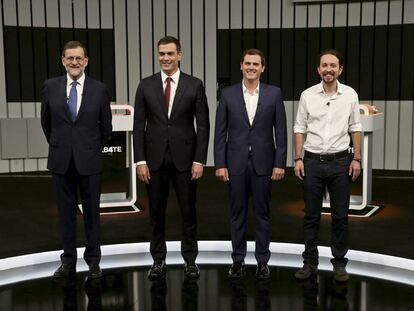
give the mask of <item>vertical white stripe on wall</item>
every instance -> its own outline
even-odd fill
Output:
[[[73,27],[72,18],[72,1],[69,1],[59,0],[60,6],[60,13],[61,27],[64,28],[71,28]]]
[[[398,25],[401,24],[402,16],[402,0],[392,0],[394,1],[390,1],[390,5],[389,20],[391,25],[396,24]],[[406,3],[411,1],[409,0],[405,0]],[[414,11],[411,11],[411,14],[414,14]]]
[[[213,152],[214,130],[214,123],[216,111],[217,95],[216,89],[217,77],[217,53],[216,33],[217,35],[216,26],[216,1],[205,1],[205,18],[206,22],[205,27],[205,40],[206,48],[205,59],[206,63],[205,74],[206,77],[205,84],[206,93],[209,105],[210,126],[210,138],[208,152],[207,165],[212,166],[214,165]]]
[[[122,4],[116,5],[114,9],[114,28],[115,56],[115,70],[116,98],[116,102],[120,104],[126,104],[128,101],[127,87],[128,83],[127,79],[126,48],[126,32],[125,5],[125,1],[122,1]]]
[[[242,9],[242,1],[238,0],[230,0],[231,5],[230,10],[231,10],[230,15],[231,21],[231,29],[241,29],[242,27],[242,15],[241,17]]]
[[[32,0],[32,4],[33,22],[33,26],[36,27],[45,27],[45,22],[44,5],[44,1],[42,0]]]
[[[385,132],[384,128],[381,128],[373,133],[373,145],[372,160],[372,164],[374,169],[383,169],[384,167],[384,140]],[[373,105],[377,106],[378,110],[383,113],[384,113],[385,109],[385,101],[373,101]],[[384,114],[384,120],[386,116]]]
[[[127,42],[128,50],[128,67],[129,75],[128,79],[129,85],[129,104],[133,106],[134,104],[136,89],[138,84],[140,80],[140,70],[139,63],[140,59],[139,50],[140,30],[138,12],[138,1],[134,0],[128,0],[127,5],[127,16],[128,26],[127,24],[128,34]]]
[[[362,21],[361,25],[364,26],[366,26],[373,25],[374,21],[374,3],[372,2],[363,2],[362,5]]]
[[[386,121],[385,136],[385,169],[397,169],[398,153],[398,137],[398,133],[399,111],[399,101],[387,101],[386,104],[387,108],[385,117]]]
[[[277,2],[283,1],[283,6],[282,10],[283,14],[282,28],[293,28],[293,21],[294,11],[294,7],[291,0],[280,0]]]
[[[254,23],[255,15],[254,17],[255,9],[255,1],[253,0],[244,0],[242,6],[243,4],[243,27],[246,29],[254,29]]]
[[[193,48],[193,75],[199,79],[204,80],[204,34],[203,15],[204,13],[203,0],[193,0],[193,22],[192,26],[193,32],[192,36]]]
[[[268,1],[271,1],[269,0],[256,0],[256,27],[259,29],[266,29],[268,25],[268,13],[267,15],[268,9]]]
[[[4,20],[4,25],[7,26],[16,26],[17,24],[16,8],[16,4],[15,0],[3,0]]]
[[[7,110],[6,89],[5,65],[4,45],[4,41],[3,32],[1,29],[0,34],[0,118],[7,118]],[[3,23],[2,14],[0,14],[0,20],[1,26]],[[0,163],[0,173],[2,166],[0,161]],[[1,150],[1,145],[0,147],[0,152]],[[1,6],[0,10],[2,10]],[[1,159],[1,155],[0,153],[0,157]]]
[[[377,1],[376,4],[376,9],[375,13],[376,17],[376,25],[383,25],[387,24],[388,14],[388,1]]]
[[[141,12],[140,16],[141,20],[141,49],[142,57],[141,55],[142,65],[142,78],[149,76],[153,74],[153,65],[152,60],[154,53],[154,48],[152,40],[152,27],[151,0],[140,0],[141,6]],[[155,71],[158,71],[158,67],[159,66],[155,67]],[[153,43],[156,44],[156,42]]]
[[[16,3],[18,3],[18,11],[19,17],[18,15],[19,22],[19,26],[26,27],[30,27],[31,25],[30,5],[30,1],[28,0],[20,0]]]
[[[281,28],[281,0],[269,0],[269,17],[270,15],[269,24],[269,28],[277,29]]]
[[[156,48],[158,40],[166,35],[165,32],[165,18],[164,1],[157,0],[153,0],[153,6],[154,12],[153,23],[154,41],[153,52],[155,53],[154,64],[155,72],[159,71],[159,64],[156,51],[158,50]]]
[[[166,8],[167,26],[167,34],[176,37],[178,37],[178,24],[179,22],[177,13],[177,1],[179,0],[170,0],[166,1]]]
[[[217,25],[218,29],[229,29],[229,0],[218,0],[217,14]]]
[[[347,3],[345,2],[335,2],[335,23],[334,21],[335,27],[345,27],[347,22]]]
[[[349,6],[348,11],[349,9],[348,15],[349,19],[348,20],[348,26],[352,27],[353,26],[360,26],[360,15],[361,9],[360,2],[349,2]]]
[[[81,28],[85,29],[86,27],[86,19],[85,2],[86,0],[73,0],[74,8],[74,24],[75,28]]]
[[[413,122],[412,118],[413,112],[413,101],[401,101],[400,104],[399,132],[398,141],[399,139],[398,166],[398,170],[411,170],[411,160],[413,155],[411,153],[412,150],[413,136],[414,135],[412,131],[413,127]]]
[[[311,3],[310,2],[309,7],[308,24],[309,28],[319,28],[320,24],[320,8],[321,4],[317,3]]]
[[[285,109],[286,113],[287,137],[287,145],[288,149],[287,156],[287,165],[292,165],[293,161],[292,162],[293,154],[293,147],[292,149],[294,139],[293,128],[295,111],[296,111],[295,107],[297,107],[298,103],[297,101],[284,101]]]
[[[104,29],[113,29],[114,26],[116,29],[116,26],[112,24],[114,23],[113,18],[113,2],[115,7],[124,7],[124,1],[118,0],[100,0],[101,8],[101,28]]]
[[[299,4],[294,7],[295,11],[295,28],[306,28],[307,24],[307,5],[305,4]]]
[[[414,1],[410,0],[405,0],[404,3],[404,23],[407,24],[411,23],[412,25],[414,22],[414,13],[413,15],[414,9]]]
[[[191,46],[191,14],[190,9],[191,7],[190,2],[193,0],[181,0],[179,1],[180,31],[180,35],[179,37],[182,49],[182,60],[180,64],[180,69],[184,72],[190,74],[192,69],[191,66],[191,57],[192,59]]]
[[[87,14],[88,28],[91,29],[99,29],[99,17],[100,19],[99,12],[99,0],[87,0]]]
[[[334,11],[334,7],[332,3],[323,3],[322,6],[322,12],[321,27],[332,27],[334,26],[333,17]]]
[[[50,27],[55,27],[55,28],[59,27],[59,18],[58,1],[60,0],[46,0],[46,14],[47,26]]]

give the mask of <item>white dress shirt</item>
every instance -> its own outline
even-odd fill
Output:
[[[256,113],[259,97],[259,87],[260,83],[259,82],[256,88],[251,94],[244,84],[243,80],[242,86],[243,90],[243,94],[247,112],[249,120],[250,125],[252,125]]]
[[[180,74],[180,70],[178,69],[174,74],[170,76],[166,75],[162,70],[161,72],[161,76],[164,93],[165,93],[165,89],[167,84],[167,78],[169,77],[172,79],[170,83],[170,94],[169,103],[168,118],[170,118],[171,113],[175,95],[179,80]]]
[[[337,93],[330,96],[325,93],[322,82],[309,88],[302,92],[296,117],[294,128],[294,133],[299,133],[306,134],[306,139],[303,146],[304,150],[315,153],[334,153],[349,149],[350,139],[348,132],[362,132],[362,126],[360,120],[359,102],[357,93],[352,88],[337,81]]]
[[[82,99],[83,90],[84,86],[85,78],[85,74],[83,73],[81,77],[77,80],[76,81],[78,82],[76,87],[77,93],[77,112],[78,114],[81,105]],[[67,81],[66,98],[69,99],[69,97],[70,91],[72,87],[72,82],[76,80],[73,80],[67,73]]]

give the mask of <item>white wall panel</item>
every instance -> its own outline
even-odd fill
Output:
[[[33,0],[31,1],[32,5],[33,23],[34,28],[35,27],[44,27],[45,25],[45,20],[44,1],[42,0]]]
[[[126,73],[127,71],[126,39],[126,21],[125,16],[126,12],[125,7],[125,3],[126,2],[122,1],[122,5],[115,6],[114,13],[114,21],[115,29],[114,27],[115,51],[115,69],[116,97],[116,103],[128,103],[128,96],[127,87],[128,85]]]
[[[153,64],[152,60],[154,53],[154,48],[152,40],[152,21],[151,4],[151,0],[141,0],[141,14],[140,12],[141,24],[140,34],[141,36],[141,42],[142,78],[153,74]]]
[[[378,1],[377,3],[376,1],[375,18],[375,24],[378,25],[386,25],[388,20],[388,1]]]
[[[17,24],[16,5],[16,1],[14,0],[3,0],[4,20],[4,24],[10,26],[16,26]]]
[[[231,29],[241,29],[242,27],[242,2],[239,0],[230,0],[230,7]]]
[[[266,29],[268,25],[268,4],[270,0],[256,0],[256,27],[259,29]]]
[[[77,28],[86,28],[86,11],[85,9],[86,5],[85,1],[88,1],[86,0],[73,0],[74,12],[74,27]]]
[[[20,26],[26,27],[30,27],[31,25],[31,18],[30,5],[30,1],[28,0],[20,0],[17,2],[18,6],[18,21]]]
[[[124,6],[124,1],[117,0],[100,0],[101,16],[101,28],[104,29],[111,29],[114,27],[113,12],[114,1],[116,2],[116,7],[123,6]]]
[[[127,5],[127,19],[128,23],[127,27],[128,31],[127,45],[128,49],[128,69],[129,77],[128,75],[129,91],[129,104],[134,105],[135,94],[138,83],[140,80],[140,52],[139,54],[140,34],[141,30],[140,28],[138,15],[139,11],[138,2],[135,0],[128,0]]]
[[[349,2],[348,11],[349,9],[348,16],[348,26],[359,26],[360,24],[360,20],[361,6],[360,2]]]
[[[398,138],[397,140],[398,134],[399,110],[399,101],[386,101],[385,120],[385,139],[384,143],[385,149],[385,154],[384,169],[397,169],[398,153]]]
[[[295,28],[306,28],[307,26],[308,21],[307,14],[307,5],[296,5],[294,6],[295,12],[295,17],[294,24]]]
[[[269,27],[272,28],[281,28],[281,22],[282,24],[281,15],[282,6],[281,1],[277,0],[269,0],[269,12],[270,10]]]
[[[413,136],[414,138],[413,129],[414,124],[413,119],[413,101],[400,101],[399,122],[399,130],[398,143],[399,147],[398,154],[398,170],[412,170],[412,157],[408,156],[412,154],[413,144]]]
[[[402,20],[403,20],[402,7],[402,0],[392,0],[394,1],[390,1],[390,5],[389,22],[391,24],[401,24]],[[405,0],[405,2],[409,2],[411,0]],[[412,11],[412,15],[414,12],[414,11]]]
[[[60,5],[59,10],[60,8],[60,17],[61,27],[64,28],[72,28],[73,26],[73,18],[72,5],[72,1],[59,0]]]
[[[282,28],[293,28],[293,20],[294,8],[292,4],[291,0],[280,0],[283,1],[282,6]]]
[[[313,4],[309,4],[308,27],[313,28],[319,27],[320,25],[320,12],[321,4],[315,3],[311,3]]]
[[[154,42],[153,51],[156,55],[156,48],[158,40],[165,36],[165,18],[164,1],[153,1],[153,9],[154,13],[153,20],[153,28]],[[155,72],[159,71],[159,64],[158,59],[156,56],[154,59],[154,64]]]
[[[335,27],[345,27],[347,23],[347,3],[345,2],[335,2],[334,9],[335,18],[334,23]]]
[[[167,34],[176,37],[178,37],[178,22],[179,24],[178,15],[178,8],[177,4],[178,0],[169,0],[167,1],[166,2],[166,12],[167,24],[166,26],[167,30]]]
[[[375,14],[374,16],[375,8],[374,3],[372,2],[362,2],[362,21],[361,25],[365,26],[374,24],[374,20]]]
[[[100,0],[87,0],[87,18],[88,28],[93,29],[99,29],[100,23],[100,14],[99,12]]]
[[[192,49],[191,40],[191,0],[180,0],[179,7],[180,11],[179,16],[180,14],[180,36],[179,36],[182,49],[183,57],[181,62],[180,67],[186,73],[190,74],[192,70],[191,64],[192,60],[192,54],[191,47]]]
[[[373,133],[373,145],[372,160],[373,168],[382,169],[384,168],[384,149],[385,133],[385,129],[383,128],[378,130]],[[385,101],[373,101],[373,105],[377,106],[378,110],[383,113],[385,112]],[[385,115],[384,118],[385,120]]]
[[[243,10],[243,28],[246,29],[254,29],[255,27],[255,0],[244,0],[243,2],[242,0]]]
[[[323,3],[322,6],[322,13],[321,26],[324,27],[332,27],[334,26],[334,22],[333,18],[334,14],[334,5],[330,3]]]
[[[414,1],[410,0],[403,0],[404,2],[404,23],[406,24],[410,23],[414,23]]]
[[[0,31],[0,118],[6,118],[8,115],[8,110],[6,98],[6,85],[5,70],[4,57],[5,59],[4,52],[4,46],[3,31]],[[0,14],[0,21],[3,25],[2,15],[4,14]],[[0,172],[1,170],[2,166],[0,161]],[[2,10],[1,6],[0,10]],[[1,147],[0,145],[0,149],[1,151]]]
[[[193,0],[193,22],[192,26],[193,32],[192,36],[193,50],[193,75],[197,77],[202,80],[204,80],[204,34],[203,15],[204,13],[203,0]]]
[[[229,0],[218,0],[217,14],[217,25],[218,29],[229,29]]]

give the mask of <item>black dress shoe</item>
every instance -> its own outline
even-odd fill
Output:
[[[151,280],[158,280],[166,276],[166,265],[164,260],[161,261],[155,261],[148,272],[148,279]]]
[[[198,279],[200,275],[200,271],[198,267],[195,263],[186,263],[184,269],[184,273],[187,278],[194,279]]]
[[[228,276],[229,278],[234,280],[235,279],[241,278],[244,274],[244,262],[234,262],[231,266],[228,272]]]
[[[266,279],[270,278],[270,271],[268,267],[267,263],[258,263],[255,275],[257,279]]]
[[[96,279],[101,278],[103,273],[102,272],[101,268],[100,268],[99,264],[90,264],[89,267],[88,278],[92,279]]]
[[[74,264],[66,264],[62,263],[56,271],[54,272],[53,277],[56,278],[66,278],[72,276],[74,276],[76,273],[76,265]]]

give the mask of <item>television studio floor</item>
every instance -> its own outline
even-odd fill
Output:
[[[249,243],[248,268],[245,277],[239,282],[230,282],[226,276],[230,261],[228,202],[227,187],[216,182],[213,169],[207,169],[204,178],[198,184],[198,208],[200,251],[198,261],[202,274],[198,281],[186,280],[183,273],[178,243],[169,242],[168,271],[166,281],[152,282],[146,279],[146,272],[151,262],[148,250],[149,227],[147,203],[143,186],[138,184],[140,213],[102,216],[103,259],[104,277],[98,281],[87,281],[83,259],[78,262],[78,273],[75,279],[55,282],[50,276],[58,265],[59,243],[55,205],[52,190],[52,180],[48,174],[9,174],[0,176],[0,210],[1,214],[0,257],[0,310],[43,310],[293,310],[414,310],[414,241],[412,196],[409,189],[414,189],[414,172],[373,171],[373,202],[381,206],[380,210],[368,218],[350,217],[350,262],[348,266],[351,277],[347,283],[334,283],[329,260],[329,248],[323,246],[320,270],[316,278],[303,282],[297,282],[294,277],[295,270],[301,265],[302,222],[303,212],[302,189],[290,168],[284,181],[274,184],[272,192],[272,236],[271,279],[263,282],[254,279],[253,245]],[[180,240],[180,216],[173,193],[167,212],[167,236],[169,241]],[[104,177],[103,192],[123,191],[125,177],[113,175]],[[322,216],[320,245],[329,245],[330,222],[328,216]],[[79,214],[79,248],[84,244],[82,221]],[[250,213],[248,240],[252,240],[254,224]],[[359,260],[365,257],[373,258],[377,261],[371,264]],[[26,254],[39,253],[34,259]],[[377,253],[388,255],[376,257]],[[392,260],[399,267],[393,267]],[[354,190],[358,192],[359,183]]]

